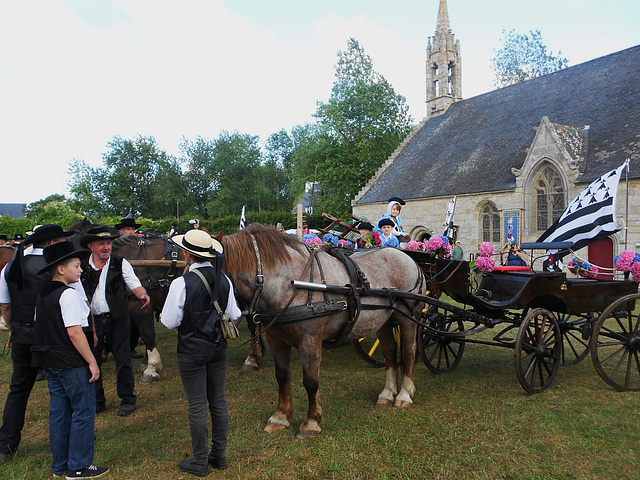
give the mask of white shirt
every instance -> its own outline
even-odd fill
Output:
[[[78,292],[75,288],[71,289],[66,289],[62,294],[59,301],[60,306],[64,323],[66,328],[76,326],[89,327],[88,318],[90,311],[86,301]]]
[[[102,269],[98,283],[91,302],[91,309],[95,315],[99,315],[109,313],[110,311],[106,298],[106,286],[107,276],[111,258],[110,257]],[[122,274],[126,285],[129,290],[133,290],[136,288],[141,287],[141,283],[137,276],[136,276],[132,266],[127,260],[123,258],[122,265]],[[89,259],[89,266],[96,271],[100,270],[95,265],[92,254]]]
[[[184,306],[186,299],[186,284],[182,275],[172,282],[161,314],[161,321],[168,329],[175,329],[181,324],[184,314]],[[230,286],[225,313],[234,320],[241,316],[241,312],[235,300],[234,292],[232,283],[229,281]],[[196,268],[209,267],[213,265],[208,261],[200,263],[191,264],[189,271]]]
[[[7,304],[11,303],[8,285],[5,277],[8,264],[7,263],[0,273],[0,304]],[[87,299],[84,289],[79,281],[69,285],[81,295],[82,298],[86,303]],[[43,256],[43,248],[32,248],[28,254],[25,250],[24,256],[29,255],[36,255]]]

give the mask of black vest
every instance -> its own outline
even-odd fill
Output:
[[[28,255],[21,258],[21,263],[23,271],[23,285],[20,289],[17,283],[13,281],[7,280],[8,287],[11,300],[11,320],[12,342],[18,344],[32,344],[35,307],[38,294],[42,289],[51,279],[50,273],[45,273],[37,276],[37,272],[46,265],[43,255]],[[5,278],[11,277],[8,274],[14,262],[11,262],[5,271]]]
[[[125,318],[128,314],[128,290],[122,274],[122,269],[123,257],[112,255],[110,259],[109,268],[107,274],[105,289],[105,294],[108,306],[111,314],[114,319],[120,319]],[[99,282],[101,271],[96,271],[89,263],[88,258],[83,260],[81,266],[83,271],[81,275],[81,280],[90,304]]]
[[[32,352],[32,366],[47,369],[69,369],[83,366],[88,364],[74,346],[65,327],[59,302],[61,296],[65,290],[71,288],[58,281],[50,281],[44,288],[38,297],[37,302],[33,344],[31,348]],[[90,346],[93,339],[93,334],[91,328],[87,327],[82,329]]]
[[[205,362],[212,350],[219,350],[225,348],[227,344],[220,327],[220,317],[214,306],[207,290],[199,276],[191,271],[183,276],[186,286],[186,295],[183,320],[178,328],[178,338],[177,351],[179,360],[195,363]],[[223,312],[226,308],[229,291],[229,283],[226,277],[222,274],[220,285],[214,284],[216,270],[212,267],[204,267],[198,269],[205,277],[211,287],[214,297],[217,296],[219,306]]]

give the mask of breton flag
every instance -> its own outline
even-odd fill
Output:
[[[245,213],[245,206],[243,206],[242,209],[239,227],[240,230],[245,228],[246,224]]]
[[[616,221],[616,196],[619,182],[622,172],[628,168],[629,159],[623,165],[603,175],[593,182],[570,203],[557,221],[538,238],[537,242],[573,242],[572,250],[578,250],[600,239],[608,236],[620,230]]]
[[[456,199],[455,195],[452,200],[449,202],[445,221],[444,225],[444,231],[443,236],[447,236],[452,238],[453,232],[453,216],[455,207]]]

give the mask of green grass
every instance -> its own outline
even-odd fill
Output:
[[[266,419],[276,410],[277,390],[270,356],[265,359],[262,370],[250,374],[239,371],[247,348],[231,348],[227,384],[231,418],[227,471],[213,472],[209,478],[276,479],[629,479],[640,478],[639,431],[640,393],[616,393],[599,378],[589,357],[581,364],[561,368],[555,384],[543,394],[528,397],[515,378],[512,350],[469,344],[459,368],[445,375],[434,376],[420,362],[416,368],[416,394],[413,407],[403,410],[375,407],[375,401],[384,384],[384,371],[367,366],[350,347],[324,351],[321,379],[321,398],[324,414],[322,434],[304,442],[293,437],[306,412],[306,397],[296,356],[292,362],[296,414],[290,430],[272,436],[262,432]],[[161,381],[151,385],[137,384],[138,410],[128,418],[117,417],[113,360],[104,363],[108,410],[97,417],[95,463],[110,466],[112,479],[172,479],[195,478],[178,471],[177,462],[190,456],[190,442],[185,402],[175,360],[175,334],[158,326],[158,342],[165,368]],[[31,396],[20,450],[12,461],[0,467],[0,479],[50,479],[50,458],[48,440],[48,393],[44,382],[37,383]],[[11,372],[9,355],[0,358],[0,406],[4,406]],[[0,341],[5,342],[8,332],[0,332]]]

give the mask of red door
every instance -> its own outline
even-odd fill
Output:
[[[603,273],[598,274],[597,278],[604,279],[613,279],[613,262],[614,258],[613,253],[613,242],[610,237],[606,237],[588,246],[588,254],[589,262],[599,267],[604,267]]]

